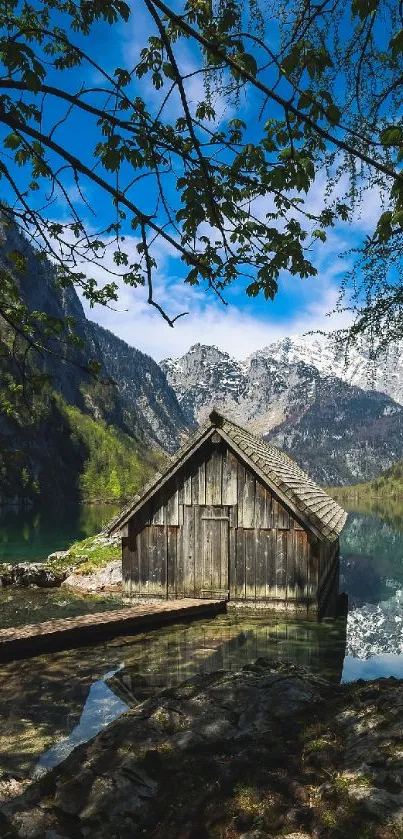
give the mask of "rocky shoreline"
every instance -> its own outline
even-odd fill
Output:
[[[192,679],[178,687],[166,689],[143,703],[124,695],[133,708],[89,742],[76,748],[65,762],[26,788],[15,779],[5,779],[0,785],[0,836],[21,839],[130,839],[141,836],[169,839],[264,839],[351,839],[399,839],[403,830],[403,742],[402,737],[403,683],[393,679],[337,686],[295,667],[260,659],[235,673],[221,671]],[[120,684],[111,677],[111,688],[118,693]]]
[[[121,559],[103,560],[100,567],[91,568],[91,561],[95,552],[101,550],[105,552],[110,548],[112,553],[120,543],[115,537],[109,537],[101,533],[90,539],[91,544],[84,546],[81,552],[69,549],[50,554],[44,562],[11,564],[5,563],[0,565],[0,589],[8,586],[17,587],[37,586],[43,588],[50,588],[63,587],[83,593],[94,593],[104,591],[121,591],[122,576]]]

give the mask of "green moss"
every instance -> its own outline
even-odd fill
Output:
[[[234,795],[233,804],[237,811],[241,811],[254,817],[260,817],[262,814],[262,803],[254,788],[251,786],[239,784],[234,789]]]
[[[76,542],[71,545],[66,556],[47,563],[45,567],[55,571],[76,570],[79,574],[87,575],[102,569],[110,562],[121,559],[121,548],[120,544],[114,545],[104,545],[98,543],[99,533],[96,536],[87,538],[80,542]]]
[[[331,744],[326,739],[322,738],[318,738],[306,744],[305,751],[308,753],[313,753],[322,751],[328,748]]]

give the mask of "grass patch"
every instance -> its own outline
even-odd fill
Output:
[[[71,570],[83,575],[87,575],[103,569],[108,563],[121,559],[121,547],[120,542],[117,544],[104,544],[100,539],[100,534],[93,536],[78,542],[73,543],[69,549],[67,555],[46,563],[46,567],[55,571],[62,571]]]
[[[306,745],[305,748],[306,753],[311,754],[316,752],[320,752],[324,750],[329,748],[331,745],[327,739],[319,737],[313,740]]]

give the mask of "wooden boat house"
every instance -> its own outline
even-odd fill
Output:
[[[345,523],[346,512],[285,454],[214,410],[207,423],[199,429],[173,457],[163,474],[157,474],[109,526],[109,534],[121,533],[124,592],[130,597],[167,598],[224,598],[235,603],[252,606],[261,605],[311,618],[318,616],[338,570],[339,535]]]

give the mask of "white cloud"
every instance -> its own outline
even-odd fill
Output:
[[[206,99],[206,91],[204,85],[203,61],[199,47],[193,42],[191,48],[183,39],[179,39],[174,45],[174,53],[181,75],[185,77],[184,86],[190,110],[193,114],[198,103]],[[139,63],[141,50],[147,45],[149,36],[153,34],[158,34],[156,26],[150,15],[147,13],[140,16],[133,17],[131,27],[126,25],[122,30],[122,47],[123,55],[126,65],[131,69]],[[146,75],[139,83],[140,95],[144,95],[145,85],[143,79],[147,80],[146,97],[147,107],[156,114],[162,104],[171,84],[170,79],[165,79],[165,83],[159,91],[153,86],[150,75]],[[224,120],[230,119],[233,114],[234,106],[228,102],[225,96],[217,90],[212,78],[211,100],[216,112],[216,120],[208,124],[211,131]],[[168,119],[170,124],[184,113],[178,89],[174,88],[164,109],[161,119]]]
[[[147,296],[143,288],[133,289],[122,286],[116,310],[98,306],[91,310],[85,308],[88,316],[126,341],[159,361],[165,357],[182,355],[194,343],[214,344],[237,359],[243,359],[256,350],[287,335],[322,329],[328,330],[345,325],[349,319],[348,313],[326,318],[327,313],[335,307],[338,294],[338,284],[333,282],[333,278],[323,275],[307,284],[299,279],[300,299],[299,304],[288,317],[279,317],[277,305],[268,303],[257,315],[248,304],[247,298],[243,298],[241,306],[233,305],[224,306],[211,293],[185,286],[181,281],[169,282],[161,274],[155,284],[155,298],[173,316],[184,310],[189,310],[190,314],[182,318],[171,328],[161,317],[157,311],[147,304]]]

